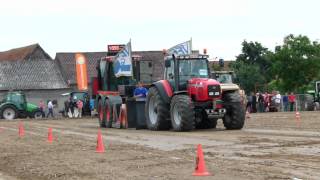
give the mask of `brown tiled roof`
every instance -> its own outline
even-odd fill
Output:
[[[6,51],[0,52],[0,61],[11,61],[26,60],[36,58],[36,59],[40,58],[45,59],[51,59],[51,57],[43,50],[39,44],[34,44],[27,46],[13,49]],[[37,50],[40,50],[41,54],[41,57],[36,57],[37,55],[32,54]]]
[[[76,72],[75,63],[75,55],[76,53],[65,52],[63,53],[57,53],[55,59],[58,63],[62,71],[62,73],[66,81],[66,82],[70,81],[70,84],[75,84],[76,82],[76,75],[75,70]],[[132,56],[138,55],[142,57],[141,61],[152,61],[153,63],[152,68],[153,66],[153,73],[152,80],[157,81],[155,80],[160,80],[163,76],[163,71],[164,65],[163,61],[164,57],[162,51],[136,51],[132,52]],[[88,76],[88,82],[90,83],[92,78],[97,76],[96,66],[97,61],[102,57],[103,57],[107,56],[107,52],[81,52],[86,58],[88,62],[87,64]]]
[[[57,64],[53,60],[41,59],[35,59],[31,61],[17,60],[19,61],[0,61],[0,90],[17,90],[38,89],[57,89],[68,88],[68,87],[63,78],[59,68]]]

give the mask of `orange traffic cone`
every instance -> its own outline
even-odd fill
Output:
[[[102,134],[101,136],[101,131],[99,130],[97,138],[97,142],[96,151],[98,153],[104,153],[105,152],[105,148],[103,143]]]
[[[205,163],[203,155],[202,146],[203,145],[199,144],[198,143],[197,152],[196,167],[194,173],[191,175],[196,176],[210,176],[211,174],[206,170]]]
[[[50,143],[54,142],[53,141],[52,128],[49,128],[48,131],[48,136],[47,141]]]
[[[23,137],[25,135],[24,128],[22,122],[19,122],[19,137]]]

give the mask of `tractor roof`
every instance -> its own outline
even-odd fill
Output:
[[[180,55],[176,56],[176,59],[180,60],[185,59],[208,59],[209,57],[208,55],[196,54],[190,54],[186,55]],[[172,59],[172,56],[166,56],[165,59]]]

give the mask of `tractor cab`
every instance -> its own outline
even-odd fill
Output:
[[[220,86],[219,82],[213,79],[210,79],[208,60],[208,55],[190,54],[192,55],[180,55],[176,57],[175,56],[169,57],[165,60],[165,80],[168,80],[174,92],[181,92],[186,91],[193,100],[205,102],[203,101],[212,101],[212,99],[216,99],[221,97]]]
[[[169,81],[172,86],[176,91],[176,89],[183,90],[187,90],[187,85],[189,80],[193,78],[209,78],[209,71],[208,64],[207,55],[182,55],[184,56],[179,56],[175,57],[175,56],[170,57],[169,55],[165,61],[165,76],[164,78]],[[176,69],[175,71],[175,67],[176,65]]]
[[[17,109],[21,110],[26,109],[27,105],[27,101],[26,100],[25,94],[24,94],[20,92],[9,92],[6,96],[4,102],[9,102],[13,104],[17,107]]]

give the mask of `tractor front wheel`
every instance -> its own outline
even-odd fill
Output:
[[[245,112],[243,106],[242,106],[240,97],[239,93],[235,92],[229,92],[231,93],[226,93],[223,98],[223,100],[225,103],[226,113],[223,119],[223,123],[226,129],[231,130],[242,129],[244,125],[245,119]]]
[[[195,120],[195,116],[194,105],[192,101],[189,96],[185,95],[177,95],[172,98],[170,108],[171,121],[172,127],[174,131],[189,131],[194,129]]]
[[[156,87],[151,87],[148,92],[147,98],[146,100],[145,111],[146,121],[148,129],[153,130],[168,130],[170,127],[170,121],[167,120],[169,116],[169,104],[166,103],[161,97]]]

